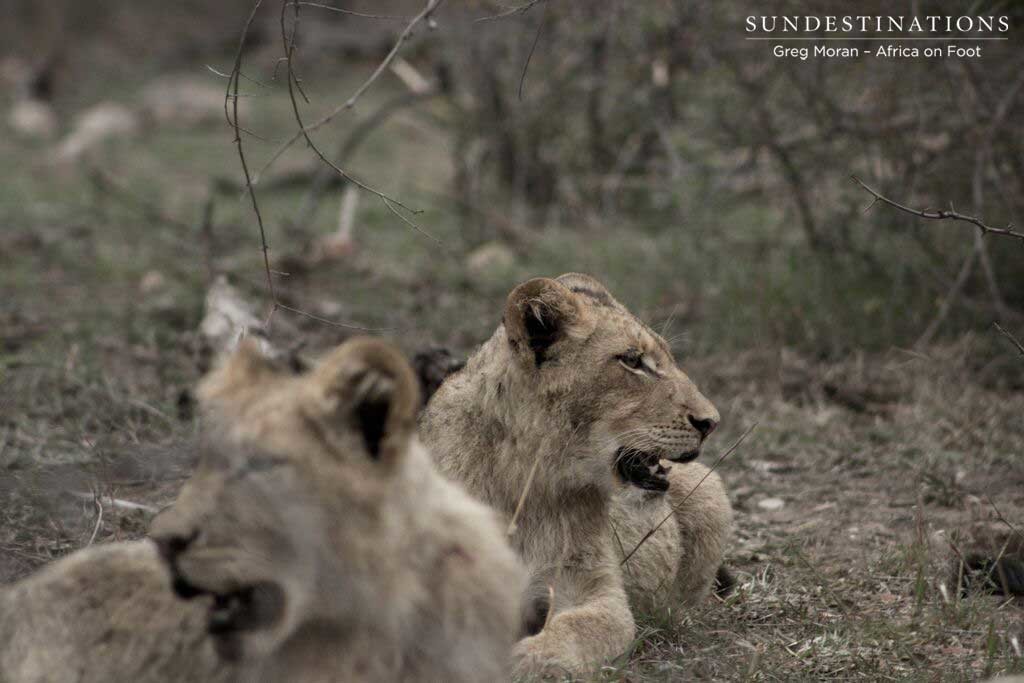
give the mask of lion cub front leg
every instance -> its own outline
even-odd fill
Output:
[[[514,672],[517,676],[536,675],[581,674],[595,670],[603,663],[623,653],[635,637],[635,624],[622,583],[621,575],[613,569],[598,575],[583,575],[577,572],[557,582],[555,604],[549,608],[555,610],[539,633],[520,640],[513,651]],[[567,604],[557,597],[559,591],[574,598]]]

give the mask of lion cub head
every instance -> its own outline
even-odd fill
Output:
[[[587,440],[591,449],[607,459],[608,467],[622,480],[649,490],[667,490],[668,481],[660,461],[689,462],[699,455],[702,444],[719,422],[719,412],[677,365],[665,340],[616,301],[604,286],[590,276],[570,272],[555,279],[537,278],[519,285],[509,294],[503,320],[510,351],[529,387],[542,401],[547,397],[568,411],[573,431]]]
[[[389,573],[401,571],[386,555],[395,525],[391,509],[401,497],[392,484],[410,449],[415,448],[414,431],[420,391],[410,368],[400,354],[382,341],[360,339],[343,344],[310,373],[297,376],[277,369],[247,342],[200,384],[199,395],[212,436],[206,440],[197,470],[181,492],[178,502],[155,519],[151,533],[171,571],[175,590],[181,597],[213,596],[207,624],[220,656],[229,660],[260,658],[275,652],[295,635],[326,627],[338,633],[387,627],[380,605],[397,606],[402,598],[389,594]]]

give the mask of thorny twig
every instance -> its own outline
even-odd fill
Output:
[[[1016,338],[1002,327],[1000,326],[998,322],[994,322],[993,324],[995,328],[1013,344],[1014,344],[1020,353],[1024,356],[1024,345]]]
[[[936,220],[948,219],[973,224],[979,229],[982,235],[993,234],[1016,238],[1024,242],[1024,233],[1014,231],[1012,223],[1003,228],[992,227],[979,218],[957,212],[951,205],[950,210],[917,210],[894,201],[884,196],[866,184],[858,176],[852,175],[851,179],[872,195],[874,200],[868,209],[879,201],[905,212],[925,219]]]
[[[264,224],[244,151],[238,117],[238,97],[242,60],[247,35],[262,1],[256,0],[242,31],[225,95],[225,116],[234,130],[234,140],[245,178],[246,184],[258,225],[268,288],[268,292],[273,303],[273,307],[265,324],[268,325],[278,305],[278,300],[272,277],[269,259],[269,247],[267,243]]]
[[[352,108],[363,94],[390,65],[397,55],[405,41],[409,38],[416,27],[420,22],[427,20],[444,0],[429,0],[421,12],[413,17],[397,38],[395,43],[391,50],[374,71],[356,90],[346,101],[321,118],[307,126],[301,126],[299,131],[279,146],[256,175],[255,183],[259,181],[273,163],[288,149],[296,142],[304,137],[308,138],[310,133],[327,124],[342,112]]]
[[[757,427],[758,423],[755,422],[738,438],[736,442],[717,459],[707,472],[679,503],[673,506],[669,513],[656,525],[643,536],[637,544],[624,558],[620,563],[620,566],[625,564],[649,538],[655,534],[687,501],[692,495],[715,470],[731,453],[735,451],[753,430]]]

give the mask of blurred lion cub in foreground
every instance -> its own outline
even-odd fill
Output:
[[[155,519],[150,540],[97,546],[75,553],[0,591],[0,681],[27,683],[47,681],[494,681],[506,677],[509,652],[520,630],[525,575],[493,513],[438,474],[414,433],[420,393],[409,365],[395,349],[379,340],[361,339],[343,344],[306,375],[279,372],[247,342],[202,382],[199,392],[209,431],[197,470],[174,505]]]

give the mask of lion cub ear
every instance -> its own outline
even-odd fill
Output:
[[[313,372],[310,378],[317,386],[317,394],[324,398],[328,429],[339,436],[354,429],[360,436],[366,452],[371,459],[386,462],[394,461],[405,452],[415,432],[417,414],[420,403],[420,389],[412,368],[401,353],[393,346],[381,340],[365,337],[349,340],[327,356]]]
[[[578,298],[567,287],[550,278],[535,278],[519,285],[509,294],[503,318],[507,337],[514,353],[520,357],[530,359],[538,368],[550,358],[549,349],[557,342],[566,337],[569,328],[580,316]]]

